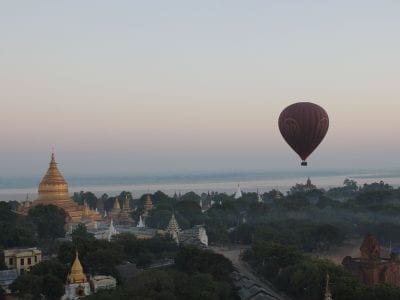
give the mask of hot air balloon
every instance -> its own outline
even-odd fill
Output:
[[[306,160],[309,156],[317,147],[321,142],[327,133],[329,125],[329,119],[327,113],[322,107],[310,102],[298,102],[287,107],[282,111],[279,117],[279,129],[284,139],[295,152],[299,155],[302,160],[301,165],[303,166],[307,166]]]

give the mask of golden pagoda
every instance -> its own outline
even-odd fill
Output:
[[[70,300],[79,299],[91,294],[90,285],[88,281],[86,276],[83,271],[83,268],[79,260],[78,253],[77,251],[76,256],[71,268],[71,270],[67,278],[67,283],[65,287],[65,294],[61,299]]]
[[[39,185],[38,194],[38,198],[33,202],[33,206],[40,205],[47,205],[52,204],[64,209],[64,210],[68,216],[68,221],[73,223],[77,223],[81,221],[83,212],[81,207],[69,197],[68,185],[58,168],[55,159],[54,153],[52,153],[51,158],[50,165],[48,170],[44,177]]]
[[[77,250],[75,259],[71,268],[71,271],[67,278],[69,284],[70,283],[83,283],[87,282],[87,278],[83,271],[83,268],[81,264],[79,258]]]
[[[119,215],[118,216],[118,223],[121,224],[129,225],[134,223],[134,222],[131,216],[132,208],[131,210],[130,205],[129,198],[126,196],[123,202],[123,205]]]

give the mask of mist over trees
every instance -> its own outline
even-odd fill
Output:
[[[331,275],[333,297],[337,299],[398,299],[400,294],[397,288],[386,286],[366,287],[357,281],[340,266],[316,257],[351,239],[361,239],[368,233],[374,234],[382,245],[392,244],[394,250],[400,246],[400,190],[382,182],[359,185],[351,179],[345,179],[343,185],[326,190],[315,188],[309,189],[300,184],[296,185],[285,195],[273,189],[261,195],[261,202],[255,192],[243,192],[242,197],[236,200],[233,195],[215,192],[199,195],[193,192],[171,197],[160,190],[150,195],[155,208],[149,212],[145,225],[164,230],[174,212],[181,228],[186,229],[201,224],[205,225],[210,245],[247,245],[251,248],[243,254],[243,258],[262,276],[270,280],[280,289],[297,299],[320,299],[323,292],[326,273]],[[65,211],[51,205],[34,207],[26,217],[16,213],[17,205],[13,202],[0,202],[0,248],[41,246],[45,254],[56,254],[56,259],[44,262],[32,268],[32,272],[20,277],[12,286],[14,291],[20,295],[27,294],[59,295],[65,281],[66,271],[73,260],[77,248],[83,267],[92,274],[108,274],[114,276],[121,282],[121,277],[115,266],[127,261],[144,269],[160,259],[176,258],[176,268],[172,270],[146,271],[137,277],[153,286],[162,281],[160,295],[168,295],[173,299],[185,299],[190,292],[217,299],[232,299],[235,294],[226,273],[218,274],[222,269],[231,270],[228,262],[219,257],[199,250],[179,248],[172,239],[159,237],[148,240],[139,240],[134,235],[126,233],[117,235],[111,242],[95,239],[82,224],[73,231],[71,243],[57,240],[65,235]],[[121,201],[128,199],[133,209],[132,216],[136,222],[144,211],[143,204],[147,194],[134,198],[130,192],[123,191],[117,196],[104,195],[97,197],[93,192],[74,193],[74,200],[79,203],[86,203],[93,208],[100,204],[106,209],[112,209],[116,197]],[[99,293],[97,299],[111,299],[118,297],[131,300],[134,294],[149,297],[155,296],[133,279],[115,291]],[[197,282],[201,282],[210,289],[202,291]],[[189,268],[192,263],[200,269],[193,270]],[[221,265],[216,270],[212,265]]]

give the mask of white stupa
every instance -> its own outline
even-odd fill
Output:
[[[331,300],[333,299],[332,296],[329,285],[329,274],[327,274],[326,279],[326,284],[325,291],[324,300]]]
[[[145,224],[143,220],[141,214],[139,220],[137,227],[140,228],[144,228],[145,226]]]
[[[261,195],[258,190],[257,188],[257,200],[259,203],[263,203],[263,200]]]
[[[238,199],[242,197],[242,192],[240,188],[240,186],[238,183],[238,187],[236,192],[234,196],[235,199]]]
[[[107,233],[107,240],[110,241],[111,241],[112,236],[114,236],[118,234],[118,232],[115,228],[113,223],[113,219],[111,219],[110,225],[108,230]]]

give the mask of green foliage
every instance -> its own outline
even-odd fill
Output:
[[[94,193],[90,192],[88,192],[80,191],[79,193],[75,192],[72,197],[72,199],[80,205],[83,205],[85,201],[89,206],[90,208],[95,209],[96,207],[97,201],[98,199]]]
[[[179,250],[175,242],[168,237],[163,237],[157,236],[151,239],[137,239],[133,234],[127,233],[123,233],[116,236],[113,241],[121,247],[124,254],[124,258],[130,262],[135,263],[139,266],[144,267],[149,265],[153,262],[161,259],[174,257],[176,252]]]
[[[96,299],[104,300],[119,299],[123,300],[128,299],[178,299],[176,300],[196,299],[220,299],[224,300],[237,299],[229,274],[232,270],[232,266],[229,260],[220,255],[207,251],[203,251],[196,248],[180,248],[177,256],[178,264],[177,270],[171,269],[149,269],[141,272],[129,280],[119,289],[112,291],[102,291],[84,299]],[[136,256],[138,250],[140,253],[150,253],[161,252],[164,244],[168,248],[172,246],[168,240],[162,239],[154,239],[146,245],[148,250],[146,252],[140,252],[140,245],[138,245],[139,240],[133,238],[128,234],[117,235],[115,242],[121,244],[125,252],[132,253]]]
[[[167,227],[172,215],[172,208],[168,209],[157,208],[150,211],[149,216],[146,220],[146,225],[152,228],[163,229]]]
[[[6,292],[0,285],[0,300],[5,300],[6,298]]]
[[[248,245],[252,242],[255,230],[255,226],[251,224],[246,223],[240,225],[228,234],[232,243],[238,243]]]
[[[49,300],[57,300],[61,298],[64,295],[65,291],[63,283],[58,277],[51,275],[45,275],[42,280],[41,291],[44,296]]]
[[[181,196],[180,201],[181,202],[188,201],[192,201],[196,203],[199,203],[200,199],[200,196],[193,192],[188,192]]]
[[[121,288],[118,288],[114,290],[101,290],[96,293],[93,294],[85,297],[84,299],[87,300],[132,300],[131,296],[129,296],[125,290]]]
[[[179,270],[189,274],[202,273],[208,273],[212,275],[216,278],[222,280],[229,280],[229,274],[233,271],[233,267],[231,261],[221,255],[208,250],[201,250],[197,248],[193,247],[183,247],[176,256],[175,261],[176,268]]]
[[[0,248],[21,247],[28,246],[35,246],[37,241],[35,237],[34,227],[32,223],[24,217],[18,215],[12,211],[12,207],[10,203],[4,202],[0,202]]]
[[[172,299],[179,299],[175,295],[175,291],[176,289],[174,279],[170,271],[156,270],[149,270],[141,273],[126,283],[125,288],[128,294],[133,298],[130,299]]]
[[[87,231],[87,227],[83,223],[79,223],[73,231],[72,230],[71,236],[76,245],[80,239],[93,239],[94,237],[95,236]]]
[[[21,297],[23,297],[27,295],[31,295],[33,299],[41,299],[41,294],[45,296],[50,300],[55,300],[59,299],[65,293],[63,282],[60,278],[50,273],[46,274],[37,275],[32,273],[28,273],[18,277],[10,286],[10,290],[14,293]]]
[[[37,205],[29,210],[28,215],[28,220],[34,224],[39,237],[39,238],[44,239],[54,239],[65,236],[65,226],[66,214],[64,210],[54,205]]]
[[[19,276],[9,287],[12,292],[17,294],[18,296],[22,297],[25,295],[32,295],[33,299],[36,300],[41,299],[40,295],[42,291],[42,277],[36,275],[28,274],[30,273]]]
[[[59,260],[55,259],[50,259],[52,260],[46,260],[42,261],[38,264],[30,268],[30,270],[29,274],[35,275],[40,277],[44,277],[45,276],[50,275],[57,278],[62,282],[66,282],[65,281],[67,277],[68,271],[65,264],[62,264]]]
[[[204,223],[204,218],[199,205],[197,201],[191,200],[182,200],[184,201],[179,201],[174,207],[176,212],[180,212],[178,213],[190,222],[188,223],[190,223],[188,227],[193,227],[194,225],[198,225]],[[182,198],[186,195],[188,194],[185,194]]]
[[[76,250],[78,250],[80,260],[86,272],[91,274],[112,275],[118,279],[119,275],[115,268],[115,266],[123,262],[125,257],[122,246],[114,242],[109,242],[105,240],[97,240],[90,236],[88,237],[84,237],[80,236],[71,242],[62,243],[59,248],[58,254],[58,258],[63,264],[68,265],[72,264],[76,254]]]
[[[4,252],[1,249],[0,251],[0,270],[6,270],[8,269],[6,265],[5,264]]]
[[[275,242],[260,241],[256,241],[253,245],[251,249],[243,253],[243,259],[247,261],[256,268],[255,269],[268,279],[273,279],[278,273],[280,269],[293,265],[299,262],[303,259],[303,256],[294,249],[295,248],[284,246]]]

